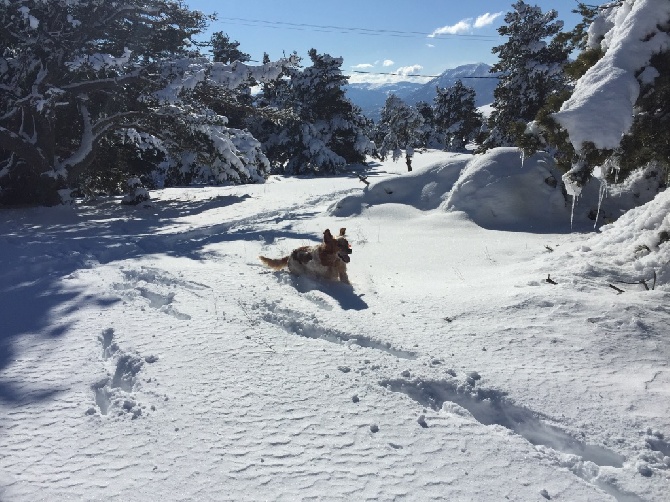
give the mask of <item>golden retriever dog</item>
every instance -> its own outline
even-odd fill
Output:
[[[338,238],[333,237],[329,229],[325,230],[322,244],[312,246],[303,246],[292,251],[290,255],[279,259],[275,259],[259,256],[260,260],[269,267],[275,270],[280,270],[287,267],[291,273],[298,275],[309,275],[350,284],[346,270],[346,264],[350,262],[351,246],[344,236],[346,229],[341,227]]]

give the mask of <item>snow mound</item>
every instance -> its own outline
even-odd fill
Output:
[[[523,160],[520,151],[516,148],[495,148],[485,154],[476,156],[469,162],[455,186],[442,206],[445,210],[464,212],[479,226],[489,229],[542,232],[563,232],[570,229],[570,209],[561,188],[560,175],[552,159],[547,154],[539,154]],[[586,223],[583,218],[579,220],[580,226]]]
[[[361,213],[364,208],[375,205],[392,203],[409,205],[421,210],[429,210],[436,209],[442,204],[467,163],[471,159],[471,155],[458,155],[434,163],[424,168],[370,185],[361,193],[348,196],[337,202],[330,210],[332,216],[346,217]]]
[[[654,274],[656,274],[656,289],[670,290],[670,269],[668,265],[670,261],[670,192],[666,190],[660,193],[648,203],[628,211],[613,223],[602,227],[601,231],[578,245],[577,255],[588,254],[588,259],[576,260],[574,252],[568,254],[565,262],[573,261],[575,267],[584,270],[574,270],[575,273],[589,275],[589,271],[607,275],[614,279],[618,278],[632,282],[639,280],[646,280],[651,288]]]

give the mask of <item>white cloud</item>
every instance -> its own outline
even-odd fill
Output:
[[[428,43],[425,45],[429,48],[433,48],[436,46],[433,44]]]
[[[381,85],[400,82],[406,82],[408,81],[418,83],[426,83],[432,79],[429,77],[413,77],[401,75],[382,75],[365,73],[365,74],[354,73],[349,76],[349,83],[353,84],[362,83],[373,85]]]
[[[396,71],[397,74],[402,76],[406,76],[410,74],[415,74],[419,72],[423,69],[423,66],[417,64],[403,67],[399,67]]]
[[[474,29],[481,29],[494,23],[497,18],[504,14],[504,12],[499,12],[495,13],[486,13],[479,16],[473,22],[473,18],[467,18],[460,21],[453,25],[449,25],[438,28],[428,35],[431,38],[441,35],[452,35],[465,34],[470,32]]]
[[[395,64],[394,61],[390,60],[391,59],[387,59],[383,61],[383,66],[386,67],[391,66]]]
[[[472,19],[464,19],[453,25],[449,25],[438,28],[433,31],[429,36],[430,38],[440,35],[444,35],[448,34],[452,35],[457,34],[462,34],[466,33],[470,31],[472,27]]]
[[[431,77],[420,77],[412,76],[424,69],[422,65],[416,64],[397,68],[393,73],[360,73],[352,72],[349,76],[349,83],[353,84],[362,83],[368,84],[373,86],[401,82],[406,82],[425,83],[431,80]]]
[[[373,68],[374,65],[367,63],[362,63],[360,64],[359,64],[351,66],[351,68],[360,70],[365,69]]]
[[[482,28],[486,26],[491,25],[496,19],[504,14],[504,12],[499,12],[497,13],[486,13],[477,17],[474,24],[474,28]]]

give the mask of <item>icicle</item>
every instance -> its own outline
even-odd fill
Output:
[[[520,149],[521,163],[521,168],[525,167],[524,166],[525,158],[525,153],[523,149]]]
[[[594,229],[597,228],[597,224],[602,204],[605,194],[607,190],[607,183],[605,178],[603,177],[600,181],[599,195],[598,206],[597,212],[594,224]]]
[[[571,232],[573,228],[574,211],[577,198],[577,195],[572,194],[572,203],[570,220],[571,226]]]

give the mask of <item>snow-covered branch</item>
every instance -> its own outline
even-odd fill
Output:
[[[75,82],[70,84],[62,85],[58,88],[75,94],[90,93],[105,90],[112,89],[131,82],[139,80],[143,74],[143,70],[138,68],[132,72],[112,78],[108,78]]]
[[[50,160],[44,154],[41,149],[32,142],[16,133],[4,127],[0,126],[0,150],[14,152],[35,168],[45,171],[50,167]]]
[[[573,94],[553,116],[561,126],[567,130],[572,144],[578,152],[584,147],[584,143],[591,142],[599,149],[614,149],[618,147],[624,134],[628,132],[633,122],[634,107],[640,91],[640,78],[656,70],[649,67],[651,57],[657,53],[670,50],[670,33],[659,30],[659,22],[670,22],[670,2],[666,0],[631,0],[607,11],[606,18],[600,21],[596,26],[610,28],[604,35],[598,29],[590,30],[589,36],[597,39],[605,54],[577,83]],[[596,46],[596,41],[590,41],[592,46]]]

